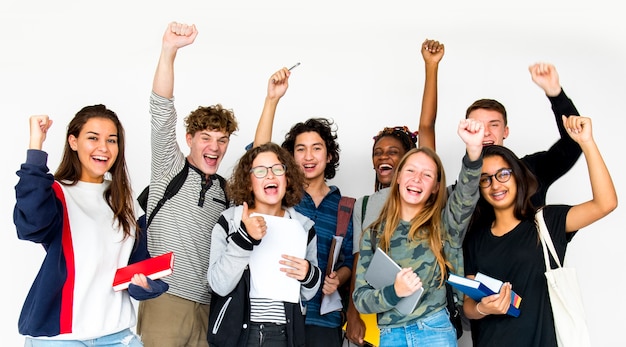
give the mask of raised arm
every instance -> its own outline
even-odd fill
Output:
[[[475,161],[481,158],[483,145],[482,146],[482,142],[484,137],[484,122],[471,119],[462,119],[459,124],[457,132],[459,136],[463,141],[466,145],[466,149],[468,157],[471,161]]]
[[[49,172],[47,165],[48,154],[42,151],[42,146],[52,122],[47,115],[38,115],[29,117],[30,133],[30,144],[26,156],[26,162],[22,164],[17,173],[19,180],[15,186],[15,205],[13,213],[13,218],[17,233],[19,239],[40,243],[50,243],[53,238],[61,236],[60,232],[63,221],[63,206],[53,191],[54,177]]]
[[[453,264],[457,270],[454,271],[460,272],[459,266],[462,265],[462,260],[459,256],[460,249],[469,223],[473,212],[479,197],[479,193],[478,182],[480,177],[482,165],[482,144],[484,137],[484,123],[480,121],[472,119],[463,119],[459,122],[457,133],[466,145],[466,155],[463,157],[461,170],[454,188],[450,196],[447,200],[442,216],[447,226],[446,235],[446,239],[450,244],[444,244],[444,248],[448,251],[448,245],[458,250],[453,254],[445,254],[450,259],[454,258],[458,260],[460,264]]]
[[[573,103],[565,94],[560,83],[559,76],[554,65],[546,63],[537,63],[530,66],[529,69],[533,82],[539,86],[550,100],[552,109],[553,110],[557,127],[562,138],[570,143],[575,143],[568,135],[563,125],[561,118],[562,115],[568,116],[579,116],[580,114]],[[580,151],[578,153],[580,156]]]
[[[557,128],[561,137],[547,152],[547,156],[544,157],[546,162],[537,164],[539,169],[549,167],[553,168],[543,174],[539,173],[540,176],[545,177],[548,186],[571,169],[581,155],[581,150],[577,143],[569,136],[563,125],[561,117],[579,116],[579,113],[572,101],[566,96],[560,84],[559,76],[554,65],[546,63],[537,63],[530,66],[529,69],[533,82],[539,86],[544,92],[550,101],[555,118]],[[558,167],[561,170],[553,170]]]
[[[30,134],[29,149],[41,150],[47,134],[48,129],[50,128],[53,122],[47,115],[39,115],[35,116],[31,116],[29,119],[30,129]]]
[[[288,83],[290,72],[285,66],[272,75],[268,81],[267,94],[259,121],[257,127],[253,147],[255,147],[271,141],[273,125],[276,110],[279,100],[286,92],[288,88]]]
[[[551,64],[545,63],[537,63],[530,66],[529,69],[533,82],[543,89],[547,97],[555,97],[559,95],[562,89],[559,81],[559,77],[555,67]]]
[[[162,41],[162,48],[154,78],[153,83],[153,91],[158,95],[170,99],[173,97],[174,80],[174,62],[178,49],[193,43],[198,33],[195,25],[189,25],[175,22],[171,22],[165,31]]]
[[[434,40],[430,40],[426,39],[422,45],[421,51],[425,64],[425,81],[422,100],[420,119],[418,129],[419,133],[418,140],[419,147],[429,147],[435,150],[435,127],[438,97],[437,90],[438,66],[444,54],[444,45]]]
[[[562,116],[563,123],[570,137],[579,144],[585,157],[588,169],[593,199],[583,203],[572,207],[567,214],[566,227],[566,232],[572,232],[580,229],[602,218],[607,215],[617,207],[617,194],[610,174],[599,150],[593,138],[591,119],[584,117],[568,117]]]

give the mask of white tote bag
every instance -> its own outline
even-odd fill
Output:
[[[557,342],[560,347],[587,347],[591,345],[587,327],[586,318],[578,281],[575,269],[561,266],[560,262],[543,217],[543,211],[541,210],[536,213],[536,219],[541,239],[546,267],[545,275],[547,279],[548,289],[554,320]],[[548,251],[559,267],[551,270]]]

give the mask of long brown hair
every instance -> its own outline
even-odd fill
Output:
[[[429,247],[435,256],[441,270],[440,285],[443,285],[446,275],[446,265],[451,266],[446,260],[443,251],[443,236],[444,230],[441,216],[446,204],[447,196],[445,175],[442,162],[438,156],[432,149],[425,147],[411,149],[405,154],[399,163],[393,177],[389,195],[378,217],[370,227],[377,232],[378,246],[386,252],[389,252],[391,239],[400,222],[401,198],[397,179],[409,157],[418,153],[423,153],[433,160],[437,166],[436,181],[439,186],[439,190],[428,198],[422,210],[411,219],[408,237],[410,241],[428,238]]]
[[[95,118],[107,119],[113,122],[117,130],[117,136],[118,154],[116,160],[109,171],[111,175],[111,184],[105,191],[103,197],[114,213],[114,217],[122,228],[126,237],[131,236],[131,228],[135,228],[139,232],[134,212],[134,205],[131,186],[125,159],[125,134],[124,129],[116,114],[102,104],[83,107],[68,124],[66,138],[62,159],[54,175],[55,179],[65,185],[74,185],[80,180],[82,169],[78,153],[71,148],[67,140],[71,134],[77,138],[88,120]]]

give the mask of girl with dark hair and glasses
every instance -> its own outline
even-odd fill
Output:
[[[223,212],[212,232],[208,282],[214,294],[209,321],[208,338],[211,345],[222,346],[304,346],[304,314],[301,309],[303,301],[310,300],[318,290],[321,280],[321,272],[317,264],[317,236],[311,220],[294,209],[303,197],[304,176],[290,153],[276,144],[269,142],[249,150],[240,158],[229,181],[228,195],[236,205]],[[284,254],[280,263],[276,262],[276,269],[280,268],[286,275],[300,283],[299,302],[282,301],[272,298],[249,295],[249,301],[239,306],[240,312],[230,311],[235,305],[215,297],[235,296],[240,282],[249,272],[250,288],[255,287],[255,269],[250,261],[254,249],[262,243],[272,225],[265,219],[275,217],[292,219],[302,226],[288,231],[304,233],[303,238],[307,240],[305,258]],[[234,317],[242,317],[239,321]]]
[[[477,302],[466,296],[464,302],[464,314],[472,320],[474,346],[557,346],[556,336],[545,276],[544,257],[535,222],[535,215],[538,209],[530,202],[538,187],[536,178],[519,158],[507,148],[497,145],[484,147],[483,154],[483,168],[479,186],[481,195],[465,240],[464,249],[466,277],[472,278],[479,272],[506,282],[498,294],[486,297]],[[565,256],[567,245],[576,231],[604,217],[617,207],[617,197],[611,177],[593,138],[591,119],[584,117],[563,117],[563,124],[569,135],[581,148],[587,163],[593,199],[574,206],[560,205],[548,205],[543,208],[544,218],[561,262]],[[522,298],[519,317],[513,317],[506,314],[512,289]]]

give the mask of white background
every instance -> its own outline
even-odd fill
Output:
[[[450,1],[223,1],[42,1],[1,0],[0,7],[0,95],[5,128],[1,140],[4,148],[0,208],[0,261],[3,265],[1,345],[18,346],[24,343],[16,328],[21,306],[45,253],[41,246],[17,240],[12,218],[16,172],[25,157],[28,140],[28,117],[33,114],[49,114],[55,123],[43,148],[49,152],[49,166],[53,172],[58,164],[68,121],[81,107],[101,102],[117,112],[126,127],[128,162],[134,189],[139,192],[149,181],[149,126],[148,99],[163,32],[170,20],[196,24],[200,33],[195,43],[179,52],[176,64],[176,104],[181,119],[198,106],[219,103],[235,110],[241,129],[233,139],[219,173],[226,176],[253,136],[270,75],[280,67],[302,62],[292,75],[289,90],[279,106],[273,140],[280,142],[292,123],[321,115],[336,120],[342,152],[340,170],[331,184],[339,186],[344,194],[359,196],[373,192],[373,173],[371,159],[372,136],[384,126],[407,125],[416,130],[425,74],[419,45],[426,37],[439,40],[447,45],[439,75],[438,151],[448,172],[448,182],[456,178],[464,148],[455,130],[468,105],[478,98],[496,98],[507,107],[511,132],[505,144],[521,155],[548,148],[558,137],[548,99],[531,80],[527,66],[542,60],[556,64],[564,89],[582,114],[593,118],[594,135],[614,178],[620,197],[625,197],[623,139],[626,123],[621,103],[626,95],[626,25],[617,1]],[[623,300],[624,207],[620,206],[611,215],[578,233],[568,249],[568,261],[578,269],[594,347],[623,344],[624,317],[620,308]],[[581,161],[549,190],[548,203],[576,204],[591,198],[585,162]],[[183,131],[182,121],[178,129],[182,147]]]

